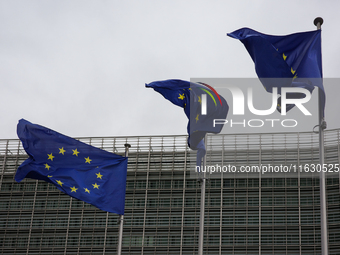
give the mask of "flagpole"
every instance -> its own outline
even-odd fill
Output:
[[[321,247],[322,255],[328,255],[328,233],[327,216],[326,189],[325,173],[322,170],[320,173],[320,213],[321,235]],[[324,111],[322,103],[322,92],[320,88],[318,89],[318,93],[319,127],[319,153],[321,169],[323,169],[324,161],[324,130],[326,127],[326,123],[324,119]],[[323,23],[323,19],[321,17],[317,17],[314,21],[314,25],[317,26],[317,29],[320,30]]]
[[[121,255],[122,246],[123,230],[124,215],[120,215],[119,220],[120,225],[119,228],[118,247],[117,250],[117,255]],[[128,157],[129,147],[130,149],[131,145],[126,143],[124,146],[125,146],[125,157]]]
[[[198,255],[203,255],[204,237],[204,224],[205,204],[205,198],[206,178],[206,172],[204,169],[206,162],[206,154],[203,159],[203,167],[201,168],[203,173],[203,175],[201,178],[201,192],[200,209],[200,213],[199,232],[199,236],[198,245],[199,243],[198,251]],[[207,137],[206,134],[204,140],[205,146],[207,146],[206,143],[207,139],[205,138]]]

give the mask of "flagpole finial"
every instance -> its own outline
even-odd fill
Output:
[[[129,148],[131,148],[131,145],[127,143],[125,145],[124,143],[125,149],[125,157],[128,157]]]
[[[323,19],[320,17],[318,17],[314,19],[314,25],[317,26],[317,29],[321,29],[321,25],[323,24]]]

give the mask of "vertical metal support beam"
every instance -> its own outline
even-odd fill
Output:
[[[27,247],[26,254],[28,255],[29,253],[30,243],[32,232],[33,222],[35,207],[35,205],[37,193],[38,180],[36,180],[35,184],[35,189],[32,209],[31,218],[30,226],[29,231]]]
[[[261,221],[262,197],[262,176],[260,171],[259,174],[259,255],[261,255]],[[260,142],[259,147],[260,145],[259,154],[259,165],[263,164],[262,163],[262,137],[260,133]]]
[[[70,203],[69,210],[68,219],[67,228],[65,242],[64,254],[66,255],[67,253],[68,238],[69,234],[70,222],[71,215],[72,205],[72,199],[74,198],[70,197]]]
[[[300,171],[298,171],[298,217],[299,235],[299,254],[302,255],[302,236],[301,219],[301,180]],[[300,163],[300,135],[298,132],[298,146],[297,144],[298,152],[297,158],[298,164],[299,167]]]
[[[122,245],[123,231],[123,227],[124,215],[120,215],[119,220],[120,225],[119,228],[118,245],[117,251],[117,255],[121,255]],[[125,157],[128,157],[128,153],[129,149],[131,146],[131,145],[126,143],[124,146],[125,146]]]
[[[146,185],[145,196],[144,207],[143,224],[142,244],[142,248],[141,255],[144,255],[144,249],[145,237],[146,223],[147,203],[148,195],[149,177],[150,170],[151,152],[151,145],[152,141],[150,136],[149,142],[148,159],[147,164],[147,168]]]
[[[223,179],[224,181],[223,170],[221,173],[221,184],[220,189],[221,187],[220,198],[220,224],[219,228],[220,228],[219,232],[220,236],[219,241],[219,255],[222,255],[222,230],[223,224],[222,226],[223,220],[223,186],[224,188]],[[224,166],[224,140],[225,136],[222,136],[222,143],[221,154],[222,152],[221,159],[222,157],[221,165]]]
[[[321,245],[322,255],[328,255],[328,233],[327,212],[326,191],[326,178],[325,174],[322,170],[320,173],[320,213],[321,235]],[[320,165],[323,166],[324,164],[324,136],[323,125],[324,119],[320,117],[319,119],[320,123],[319,130],[319,145]],[[319,88],[319,116],[323,115],[323,110],[320,103],[320,95],[321,90]]]
[[[199,243],[198,250],[198,255],[203,255],[204,237],[204,224],[205,204],[205,199],[206,179],[206,173],[204,170],[203,175],[201,181],[201,192],[200,209],[200,213],[199,232],[199,236],[198,245]],[[203,169],[204,169],[206,162],[206,156],[205,154],[203,161]],[[204,139],[204,142],[207,149],[207,134]]]
[[[180,254],[178,255],[182,255],[183,253],[183,245],[184,227],[184,212],[185,202],[186,184],[186,174],[187,170],[188,152],[188,146],[186,143],[185,152],[184,168],[183,173],[183,187],[182,202],[182,206],[181,223],[181,231],[180,248]]]
[[[203,255],[204,237],[204,223],[205,205],[205,197],[206,175],[204,172],[203,175],[201,182],[201,194],[200,209],[200,213],[199,232],[199,240],[198,255]],[[203,164],[205,164],[205,160],[204,159]]]
[[[321,235],[321,247],[322,255],[328,255],[328,237],[327,214],[326,191],[325,173],[322,170],[320,173],[320,213]],[[319,123],[319,154],[320,164],[323,170],[324,158],[324,130],[326,127],[326,123],[324,119],[324,111],[322,103],[321,89],[319,87],[318,93]],[[323,24],[323,19],[319,17],[314,20],[314,24],[318,30],[321,29],[321,25]]]
[[[80,220],[79,225],[80,226],[78,238],[78,242],[77,255],[80,254],[80,248],[82,247],[81,240],[82,231],[83,227],[82,227],[84,216],[84,210],[85,208],[84,203],[86,202],[82,202],[82,208]]]
[[[120,215],[119,218],[119,224],[120,222],[119,229],[118,244],[117,252],[117,255],[121,255],[122,245],[123,231],[123,227],[124,215]]]
[[[103,254],[105,254],[106,248],[107,234],[108,224],[109,212],[107,212],[106,215],[105,229],[104,236],[104,241],[103,250]]]

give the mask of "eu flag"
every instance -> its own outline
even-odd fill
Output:
[[[22,143],[25,150],[29,156],[18,168],[15,177],[16,182],[20,182],[25,178],[29,178],[41,180],[54,184],[60,190],[70,196],[91,204],[102,210],[123,215],[124,212],[126,184],[127,166],[127,158],[94,147],[39,125],[33,124],[23,119],[18,122],[17,133]]]
[[[257,74],[263,85],[268,92],[272,92],[272,87],[277,87],[279,92],[281,87],[298,87],[306,89],[312,92],[315,86],[321,88],[323,111],[325,106],[325,94],[322,79],[321,35],[321,30],[297,33],[283,36],[266,35],[253,30],[249,28],[242,28],[226,35],[238,39],[243,43],[255,64],[255,69]],[[292,98],[300,98],[305,96],[303,94],[293,93],[289,96]]]
[[[175,79],[169,79],[171,80],[155,81],[146,85],[146,87],[150,87],[161,94],[174,104],[183,108],[185,113],[188,118],[188,122],[187,131],[189,136],[188,139],[188,144],[190,148],[197,151],[197,165],[200,166],[202,157],[204,156],[206,151],[203,139],[206,133],[220,133],[224,125],[214,125],[214,119],[226,119],[229,107],[225,99],[216,92],[212,87],[207,84],[201,83],[196,83]],[[202,104],[204,108],[202,112]]]

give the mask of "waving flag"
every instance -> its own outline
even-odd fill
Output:
[[[172,80],[157,81],[147,84],[146,87],[150,87],[161,94],[174,104],[183,108],[185,113],[189,120],[187,128],[188,136],[189,134],[188,143],[189,147],[194,150],[198,150],[197,155],[197,165],[201,166],[201,160],[205,153],[205,146],[203,140],[206,133],[220,133],[224,125],[213,125],[213,119],[226,119],[229,107],[225,99],[221,96],[209,85],[201,83],[194,83],[182,80],[170,79]]]
[[[277,87],[280,94],[280,88],[285,87],[298,87],[306,89],[312,92],[315,86],[320,88],[322,95],[321,103],[324,111],[325,103],[325,93],[322,80],[321,34],[321,30],[317,30],[308,32],[297,33],[283,36],[276,36],[263,34],[248,28],[242,28],[226,35],[238,39],[243,43],[255,64],[255,69],[258,76],[267,92],[272,92],[272,87]],[[305,96],[299,93],[290,93],[289,98],[300,98]],[[280,97],[278,109],[280,112]],[[291,105],[287,110],[295,106]]]
[[[15,179],[18,183],[25,178],[29,178],[41,180],[54,184],[60,190],[70,196],[91,204],[102,210],[123,215],[124,212],[126,184],[127,166],[127,158],[94,147],[46,128],[21,119],[18,124],[17,129],[17,133],[29,158],[20,165],[15,175]]]

